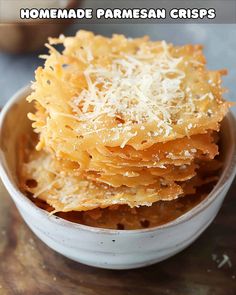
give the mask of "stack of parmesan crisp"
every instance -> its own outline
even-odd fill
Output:
[[[202,179],[199,171],[204,167],[214,170],[217,165],[214,159],[218,152],[216,140],[220,124],[231,104],[222,100],[221,76],[225,71],[210,71],[206,69],[201,46],[197,45],[174,46],[163,41],[149,41],[148,37],[134,39],[126,38],[122,35],[115,35],[111,38],[96,36],[92,32],[80,31],[73,37],[61,37],[57,39],[50,39],[49,55],[43,56],[46,60],[43,68],[39,67],[36,71],[36,79],[32,86],[32,94],[26,99],[35,104],[36,112],[28,114],[34,129],[39,136],[35,151],[30,153],[22,171],[25,188],[37,198],[45,201],[54,208],[54,212],[83,211],[125,204],[131,207],[149,206],[160,200],[170,201],[179,197],[187,197],[209,179]],[[63,44],[65,48],[61,54],[54,48],[54,44]],[[26,184],[29,177],[37,181],[33,187]]]

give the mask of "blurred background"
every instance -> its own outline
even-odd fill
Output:
[[[131,23],[119,24],[100,24],[94,23],[88,24],[70,23],[72,21],[60,20],[60,23],[44,23],[25,26],[18,20],[19,24],[12,25],[21,5],[19,6],[20,1],[12,0],[0,0],[0,101],[0,106],[3,106],[12,95],[20,88],[30,83],[34,78],[34,71],[38,66],[43,64],[43,60],[39,59],[38,55],[48,52],[46,49],[41,47],[47,37],[51,35],[59,35],[62,31],[66,35],[74,35],[78,29],[90,30],[96,33],[110,36],[114,33],[123,34],[129,37],[136,37],[146,35],[150,35],[151,39],[156,40],[164,40],[179,45],[189,43],[199,43],[204,45],[204,51],[207,58],[209,69],[219,69],[224,68],[228,69],[228,74],[224,79],[224,85],[229,91],[225,95],[226,98],[236,102],[236,24],[135,24]],[[55,7],[55,2],[61,6],[69,3],[70,7],[74,7],[78,6],[78,1],[57,0],[44,1],[44,7],[47,2],[49,7]],[[35,6],[37,2],[38,8],[42,5],[41,1],[35,1],[23,0],[28,3],[25,7]],[[236,106],[233,109],[236,115]],[[12,7],[16,8],[13,11]],[[8,15],[8,20],[5,16]]]
[[[191,43],[203,45],[207,61],[207,67],[212,70],[227,68],[229,74],[224,77],[223,85],[229,90],[224,95],[226,99],[236,102],[236,24],[141,24],[125,23],[121,24],[73,23],[66,21],[31,24],[25,26],[21,20],[15,21],[23,1],[28,3],[24,7],[41,7],[42,3],[48,3],[48,7],[54,7],[59,4],[63,6],[69,2],[71,6],[77,5],[79,0],[0,0],[0,109],[11,97],[14,93],[34,80],[34,71],[38,66],[43,65],[43,60],[37,56],[47,53],[47,49],[41,46],[49,36],[57,36],[62,32],[66,35],[73,35],[80,29],[89,30],[95,33],[110,36],[114,34],[123,34],[129,37],[139,37],[148,34],[152,40],[165,40],[174,44],[179,45]],[[176,294],[177,290],[181,290],[182,294],[202,294],[207,295],[214,294],[221,295],[236,294],[235,289],[236,278],[235,265],[219,269],[215,265],[214,255],[224,255],[227,251],[233,262],[235,250],[235,239],[232,234],[235,230],[235,223],[233,217],[235,208],[232,197],[235,193],[235,182],[231,191],[230,201],[225,203],[222,211],[214,224],[218,226],[212,226],[201,239],[185,252],[169,260],[142,272],[139,270],[117,273],[89,268],[85,266],[76,265],[69,261],[65,263],[62,259],[53,256],[49,263],[45,272],[45,282],[36,280],[37,289],[46,286],[51,290],[52,283],[59,289],[68,288],[70,294],[81,294],[87,290],[89,294],[95,294],[92,289],[98,287],[101,292],[111,292],[111,288],[115,289],[115,294],[130,294],[131,290],[151,294],[162,292],[161,294]],[[19,283],[17,273],[21,278],[22,274],[27,280],[27,289],[32,283],[31,272],[18,272],[17,264],[13,250],[19,251],[20,247],[12,248],[7,243],[8,251],[7,261],[13,261],[13,263],[2,267],[7,269],[1,275],[5,275],[10,285],[23,287],[23,281]],[[20,243],[33,251],[38,250],[32,246],[32,238],[26,243],[28,236],[20,228],[15,231],[21,234]],[[74,272],[65,273],[59,271],[53,272],[58,258],[60,265]],[[14,215],[3,207],[6,216],[10,215],[9,224],[20,221]],[[132,0],[105,0],[114,2],[129,5]],[[102,0],[82,0],[88,4],[96,2],[103,7]],[[47,260],[49,254],[39,245],[41,252]],[[137,0],[142,7],[150,0]],[[36,261],[39,268],[40,274],[44,275],[40,262]],[[9,290],[7,294],[16,294],[17,289]],[[1,232],[3,242],[6,234],[5,230]],[[13,230],[10,241],[15,243]],[[15,282],[11,278],[11,274],[9,270],[13,271]],[[51,276],[55,273],[59,274],[58,279]],[[236,116],[236,106],[232,108]],[[189,0],[185,2],[192,3],[196,0]],[[32,265],[31,259],[26,262]],[[5,294],[1,292],[2,285],[0,285],[0,294]],[[218,0],[222,4],[225,0]],[[62,279],[66,273],[66,280]],[[91,286],[91,277],[94,281]],[[211,4],[211,0],[205,0]],[[236,10],[232,10],[234,14]]]
[[[114,33],[120,33],[130,37],[137,37],[147,34],[154,40],[164,40],[178,45],[188,43],[200,43],[204,45],[204,50],[207,60],[209,69],[215,69],[228,68],[228,75],[224,77],[224,86],[228,88],[229,92],[225,94],[226,98],[236,102],[236,25],[212,24],[165,24],[161,25],[157,24],[85,24],[74,24],[66,29],[64,35],[74,35],[78,29],[83,29],[90,30],[96,33],[102,34],[110,36]],[[43,49],[36,52],[25,54],[9,54],[5,52],[0,52],[0,104],[1,106],[20,88],[29,83],[34,79],[34,72],[37,67],[43,64],[43,60],[39,59],[38,55],[47,51]],[[236,107],[233,108],[236,115]]]

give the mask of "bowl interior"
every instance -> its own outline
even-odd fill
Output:
[[[15,99],[9,101],[2,111],[1,115],[2,119],[0,125],[0,143],[1,161],[2,165],[13,184],[17,186],[18,182],[17,175],[18,154],[20,146],[19,140],[22,135],[32,133],[31,123],[27,117],[27,113],[33,110],[32,104],[27,103],[25,99],[30,92],[29,87],[21,94],[16,94]]]
[[[4,108],[1,115],[0,124],[0,162],[2,166],[2,169],[14,188],[19,192],[17,175],[18,165],[19,139],[23,134],[32,134],[31,122],[27,117],[27,113],[33,110],[33,105],[26,102],[25,98],[30,92],[30,88],[27,87],[16,94],[8,103]],[[222,170],[222,174],[217,184],[213,190],[215,192],[223,187],[234,175],[236,164],[236,133],[235,120],[232,114],[228,112],[228,114],[222,123],[221,130],[221,159],[223,159],[224,166]],[[213,197],[211,192],[207,199]],[[193,211],[198,205],[189,211]],[[31,206],[35,206],[33,202]],[[21,197],[24,198],[23,194]],[[184,214],[190,213],[188,212]]]

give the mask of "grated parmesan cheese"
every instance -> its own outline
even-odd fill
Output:
[[[80,112],[80,120],[94,120],[99,116],[104,113],[111,117],[121,115],[125,121],[135,122],[139,123],[157,121],[160,125],[160,121],[164,124],[167,136],[171,130],[171,113],[176,111],[170,108],[174,104],[176,109],[180,108],[176,104],[179,100],[183,100],[185,96],[183,90],[180,89],[181,82],[185,77],[185,72],[177,68],[178,64],[182,61],[182,58],[175,58],[170,55],[168,49],[168,45],[162,41],[163,50],[158,57],[151,53],[148,58],[142,54],[130,55],[124,54],[122,59],[114,59],[109,67],[103,67],[90,64],[84,72],[87,83],[87,89],[83,89],[79,95],[73,98],[71,104],[74,110],[78,110],[78,106],[82,105],[82,113]],[[170,75],[174,75],[174,78],[169,78]],[[88,112],[89,108],[93,111]]]

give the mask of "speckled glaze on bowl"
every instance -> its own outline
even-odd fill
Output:
[[[116,269],[125,269],[136,268],[156,263],[169,257],[181,251],[193,242],[208,226],[212,221],[218,212],[235,175],[236,157],[236,142],[235,119],[230,112],[224,120],[222,126],[223,133],[222,137],[224,158],[224,168],[220,179],[215,187],[205,200],[188,212],[175,220],[164,225],[147,229],[137,230],[113,230],[96,228],[73,223],[51,215],[37,207],[25,196],[19,190],[17,184],[16,168],[17,162],[16,152],[19,135],[25,132],[30,132],[30,123],[26,116],[27,112],[32,109],[31,105],[25,102],[25,97],[30,91],[28,86],[15,94],[2,111],[0,118],[0,173],[2,180],[19,211],[25,221],[34,233],[45,243],[54,250],[71,259],[89,265],[103,268]]]

